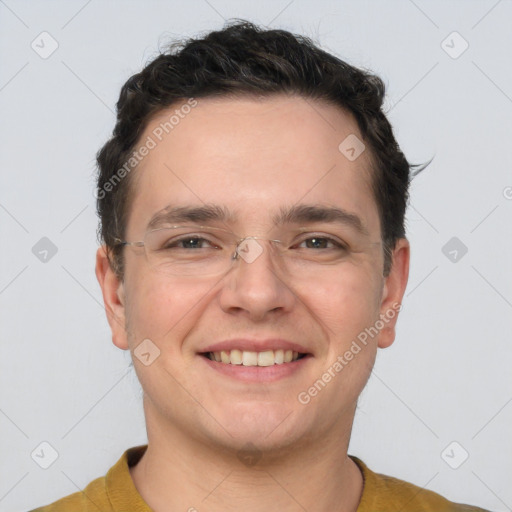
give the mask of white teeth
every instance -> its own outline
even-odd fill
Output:
[[[236,349],[229,351],[211,352],[208,354],[210,359],[214,361],[221,362],[225,364],[230,364],[248,366],[260,366],[264,367],[279,364],[288,363],[297,360],[299,356],[299,352],[289,350],[279,349],[274,351],[270,350],[260,352],[248,351],[243,351]]]
[[[257,362],[258,366],[272,366],[275,362],[275,360],[274,351],[270,350],[270,351],[261,352],[257,354]]]
[[[239,350],[238,350],[234,349],[236,350],[231,350],[230,355],[230,363],[233,364],[238,365],[242,364],[242,352]]]
[[[242,364],[245,366],[257,366],[258,364],[258,353],[256,352],[243,351],[242,356]]]
[[[230,355],[228,351],[221,351],[221,361],[226,364],[229,364],[230,362]]]

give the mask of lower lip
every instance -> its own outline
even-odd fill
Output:
[[[199,356],[210,368],[227,376],[240,380],[248,382],[273,382],[290,376],[301,370],[308,362],[312,356],[308,355],[302,358],[292,362],[268,366],[249,366],[228,364],[210,360],[209,358],[199,355]]]

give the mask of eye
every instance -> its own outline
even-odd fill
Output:
[[[188,235],[184,236],[176,237],[166,240],[162,246],[162,250],[175,249],[190,249],[194,250],[208,248],[219,248],[219,246],[210,240],[200,236],[194,235]]]
[[[340,241],[334,238],[328,236],[320,235],[313,235],[315,236],[310,236],[299,243],[299,248],[316,249],[314,250],[327,249],[333,249],[346,250],[347,246]]]

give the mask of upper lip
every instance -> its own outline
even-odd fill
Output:
[[[239,338],[241,339],[234,339],[221,341],[207,346],[200,352],[213,352],[228,351],[236,349],[243,351],[260,352],[271,350],[277,350],[281,349],[286,350],[291,350],[303,354],[311,353],[304,347],[297,343],[284,339],[277,339],[279,338],[257,340],[253,339]]]

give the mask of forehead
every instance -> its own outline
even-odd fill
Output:
[[[167,207],[214,204],[236,213],[232,220],[251,228],[268,227],[278,212],[297,204],[336,206],[358,215],[369,232],[379,231],[377,210],[370,187],[370,160],[367,150],[354,160],[352,152],[346,153],[346,140],[352,143],[362,139],[355,121],[351,115],[329,104],[300,97],[276,95],[268,97],[220,98],[201,98],[192,103],[180,103],[158,113],[149,123],[138,143],[152,147],[134,171],[133,198],[128,218],[127,233],[141,233],[156,213]]]

